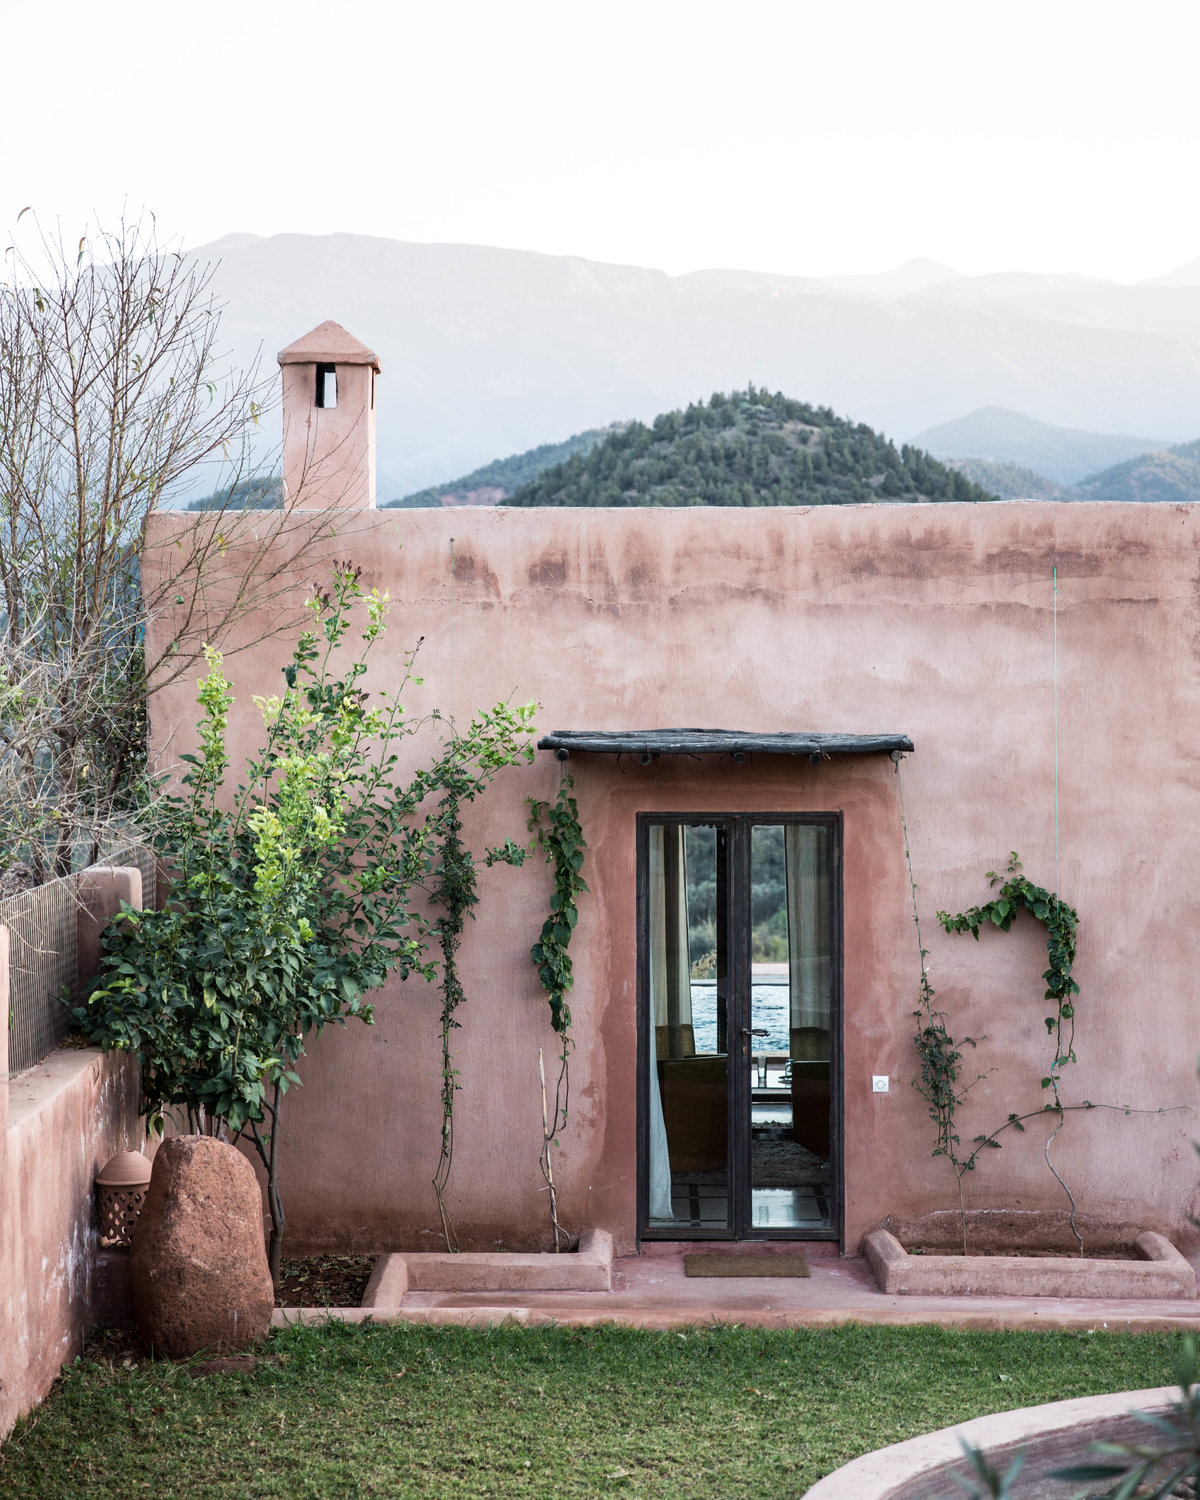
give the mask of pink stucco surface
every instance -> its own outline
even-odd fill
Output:
[[[1016,504],[737,510],[504,510],[369,512],[339,519],[334,554],[363,567],[363,584],[391,591],[390,629],[377,683],[394,687],[402,650],[424,637],[408,709],[467,715],[496,699],[537,700],[540,729],[699,727],[908,733],[917,747],[898,773],[887,757],[837,758],[819,765],[760,755],[746,763],[660,759],[648,768],[584,754],[569,761],[590,850],[575,957],[573,1107],[554,1169],[565,1223],[610,1228],[622,1253],[635,1245],[636,977],[635,822],[638,812],[840,812],[844,830],[844,1245],[853,1249],[882,1216],[954,1207],[956,1190],[912,1081],[918,962],[901,817],[902,790],[932,982],[954,1033],[980,1039],[968,1060],[987,1073],[958,1120],[963,1140],[1039,1104],[1049,1054],[1042,997],[1043,933],[1029,920],[974,941],[941,933],[933,916],[987,899],[986,875],[1017,849],[1032,880],[1058,889],[1081,912],[1077,1054],[1064,1085],[1068,1100],[1132,1107],[1070,1115],[1052,1151],[1082,1210],[1194,1242],[1197,1012],[1194,874],[1200,856],[1198,511],[1186,506]],[[293,1246],[427,1250],[440,1244],[432,1179],[438,1152],[437,989],[418,981],[384,987],[374,1025],[325,1035],[302,1067],[304,1087],[288,1094],[282,1176]],[[464,943],[455,1162],[447,1199],[465,1249],[543,1248],[550,1228],[537,1158],[541,1135],[537,1053],[555,1046],[529,953],[550,893],[545,867],[482,871],[479,906]],[[1047,1132],[1036,1120],[967,1178],[968,1207],[1059,1210],[1065,1199],[1042,1159]],[[467,817],[474,848],[523,834],[526,796],[553,797],[561,767],[544,751],[532,767],[508,770]],[[231,742],[243,756],[260,738],[251,695],[278,691],[285,646],[267,641],[227,657],[237,696]],[[189,683],[160,692],[151,707],[154,744],[177,754],[196,712]],[[297,605],[314,572],[315,552],[297,562]],[[413,766],[434,747],[428,730],[410,744]],[[159,517],[161,540],[187,518]],[[1058,810],[1055,799],[1055,680],[1057,676]],[[890,1092],[872,1093],[874,1074],[889,1075]]]
[[[11,1077],[0,1067],[0,1436],[46,1393],[63,1363],[77,1355],[92,1324],[93,1276],[98,1241],[93,1206],[93,1176],[117,1151],[140,1147],[144,1134],[138,1114],[139,1083],[137,1068],[125,1055],[69,1047],[56,1050],[37,1065]],[[84,876],[78,923],[81,979],[91,977],[98,954],[97,925],[112,915],[120,898],[140,905],[140,875],[136,869],[100,869]],[[8,1019],[7,928],[0,928],[0,1063],[6,1063]]]
[[[316,407],[316,360],[312,363],[291,363],[283,366],[282,377],[285,412],[283,434],[283,475],[288,504],[311,510],[327,508],[368,508],[374,505],[376,470],[375,418],[375,371],[366,363],[337,364],[338,404],[332,408]]]

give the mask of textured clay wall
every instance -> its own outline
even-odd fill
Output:
[[[675,726],[908,733],[917,747],[898,773],[885,757],[805,761],[615,763],[611,757],[577,756],[570,762],[589,845],[589,885],[577,937],[572,1111],[557,1166],[566,1223],[611,1227],[623,1249],[635,1243],[635,815],[640,811],[840,811],[844,820],[845,982],[845,1243],[849,1249],[886,1213],[912,1214],[956,1203],[951,1170],[932,1156],[931,1123],[911,1084],[918,965],[900,815],[901,783],[933,984],[955,1034],[986,1038],[967,1059],[989,1073],[959,1120],[963,1140],[1043,1101],[1038,1082],[1047,1062],[1041,930],[1030,921],[975,942],[942,934],[933,916],[987,899],[985,874],[1017,849],[1031,878],[1060,891],[1081,912],[1077,1066],[1068,1070],[1067,1098],[1141,1109],[1070,1115],[1054,1151],[1083,1211],[1189,1235],[1197,1200],[1193,1133],[1200,1018],[1193,1001],[1196,866],[1200,855],[1197,512],[1170,506],[1000,504],[751,510],[380,512],[340,518],[332,549],[392,595],[387,670],[395,673],[401,648],[424,636],[410,710],[468,713],[501,697],[538,700],[541,729]],[[427,1248],[439,1240],[432,1178],[438,1149],[437,991],[421,982],[391,985],[379,996],[378,1025],[325,1036],[303,1068],[305,1086],[289,1096],[284,1183],[293,1245]],[[548,872],[536,864],[482,874],[480,907],[464,943],[455,1166],[448,1197],[465,1248],[544,1245],[549,1225],[537,1157],[541,1131],[536,1052],[554,1047],[543,998],[527,956],[544,914]],[[1059,1209],[1066,1201],[1041,1159],[1046,1132],[1035,1122],[968,1178],[971,1208]],[[509,771],[469,818],[475,848],[523,833],[525,796],[552,797],[560,767],[543,751],[532,768]],[[268,642],[229,656],[239,750],[257,742],[251,694],[278,691],[282,648]],[[192,686],[179,683],[154,701],[154,738],[167,764],[195,716]],[[1053,567],[1058,569],[1059,838],[1055,839]],[[871,1093],[877,1073],[891,1075],[890,1093]]]
[[[63,1364],[78,1354],[92,1325],[93,1277],[98,1240],[93,1205],[94,1174],[118,1151],[141,1148],[145,1135],[138,1114],[138,1068],[125,1056],[93,1049],[60,1048],[34,1067],[7,1077],[8,930],[0,925],[0,1436],[47,1392]],[[140,875],[136,869],[99,870],[84,877],[79,924],[80,977],[91,977],[99,952],[96,932],[116,912],[119,898],[140,906]]]

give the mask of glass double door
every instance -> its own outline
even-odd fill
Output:
[[[640,1176],[642,1235],[661,1238],[833,1238],[840,1224],[837,1118],[840,1036],[840,822],[836,815],[794,817],[738,814],[699,819],[645,816],[639,820]]]

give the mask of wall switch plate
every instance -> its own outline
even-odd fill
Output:
[[[876,1093],[885,1093],[889,1092],[889,1084],[890,1080],[888,1075],[872,1075],[872,1091]]]

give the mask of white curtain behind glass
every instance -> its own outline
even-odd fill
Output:
[[[683,826],[654,825],[649,831],[649,967],[650,977],[648,1054],[650,1059],[649,1118],[649,1212],[652,1219],[672,1219],[670,1162],[657,1067],[659,1057],[680,1056],[693,1051]]]
[[[828,1035],[830,1024],[831,967],[830,948],[830,909],[827,852],[828,830],[818,825],[788,825],[785,830],[785,860],[788,918],[790,1006],[793,1056],[828,1057],[827,1039],[824,1050],[810,1050],[822,1044],[812,1033],[819,1031]],[[804,1046],[796,1032],[806,1032],[809,1046]]]

